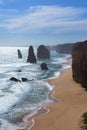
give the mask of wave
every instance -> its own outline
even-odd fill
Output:
[[[70,57],[70,55],[58,54],[55,51],[51,52],[51,58],[52,59],[48,60],[37,61],[37,64],[26,63],[27,52],[28,48],[19,48],[23,51],[22,52],[24,55],[23,59],[18,59],[17,56],[16,52],[18,48],[15,47],[11,48],[0,48],[0,71],[0,116],[2,124],[1,129],[0,127],[1,130],[5,130],[5,126],[4,125],[6,122],[7,126],[6,130],[15,130],[15,127],[19,127],[12,124],[8,124],[10,123],[9,120],[11,121],[15,120],[28,113],[29,111],[37,109],[40,106],[45,103],[53,102],[48,98],[48,95],[53,89],[54,88],[44,81],[47,80],[47,79],[59,76],[61,71],[62,70],[66,68],[71,67],[67,65],[67,61]],[[29,82],[15,82],[8,80],[12,77],[15,77],[21,80],[22,77],[24,77],[30,80]],[[45,61],[48,66],[49,70],[45,71],[42,71],[40,67],[40,64]],[[8,55],[6,50],[6,49],[8,49]],[[36,54],[36,49],[35,52]]]

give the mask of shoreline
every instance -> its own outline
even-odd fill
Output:
[[[64,129],[71,130],[81,130],[79,123],[80,120],[83,113],[87,111],[87,93],[80,85],[80,84],[75,83],[72,78],[72,72],[71,68],[70,68],[63,71],[60,76],[54,79],[48,80],[48,84],[49,82],[51,85],[55,84],[55,93],[52,93],[52,96],[60,100],[57,105],[57,103],[49,104],[45,105],[47,110],[48,108],[50,112],[46,114],[42,115],[39,117],[37,117],[34,119],[35,123],[31,129],[32,130],[42,130],[46,129],[55,130],[66,130]],[[25,130],[30,130],[28,129],[27,129]]]
[[[24,115],[23,119],[22,117],[22,121],[25,125],[22,127],[20,127],[22,128],[17,130],[30,130],[35,124],[35,120],[40,117],[50,112],[50,109],[47,107],[51,104],[58,103],[59,101],[60,100],[56,98],[52,95],[55,93],[55,88],[56,87],[52,86],[53,88],[51,92],[49,92],[48,97],[49,100],[50,98],[51,102],[42,104],[38,109],[31,111],[31,114],[28,114]],[[47,79],[45,82],[49,83]],[[49,80],[51,80],[50,78]]]
[[[50,111],[50,110],[49,106],[53,104],[59,103],[60,101],[60,99],[59,99],[54,96],[55,92],[55,84],[51,84],[50,81],[58,78],[62,75],[65,71],[66,70],[70,68],[71,67],[66,68],[63,70],[61,70],[59,75],[52,78],[50,78],[44,81],[46,82],[52,86],[53,87],[52,91],[48,94],[48,99],[53,100],[51,102],[42,104],[39,108],[34,111],[31,112],[33,113],[25,115],[22,119],[23,122],[26,122],[26,126],[25,126],[22,128],[18,130],[28,130],[32,129],[36,122],[35,119],[36,121],[38,117],[39,118],[49,113]],[[70,65],[71,60],[70,62],[69,60],[67,65]]]
[[[48,97],[49,100],[50,98],[51,102],[42,104],[39,108],[34,111],[33,110],[31,114],[28,114],[24,115],[23,119],[22,117],[22,121],[25,125],[22,127],[20,127],[22,128],[17,130],[29,130],[33,128],[36,122],[35,120],[36,120],[41,117],[47,114],[51,111],[49,107],[49,106],[53,104],[61,102],[60,101],[60,99],[55,97],[54,94],[55,96],[55,88],[56,88],[55,84],[51,84],[50,81],[53,80],[54,80],[60,77],[67,69],[72,68],[70,67],[71,65],[71,59],[69,59],[67,63],[66,61],[67,67],[62,70],[58,73],[61,73],[56,76],[46,79],[45,82],[46,82],[52,86],[53,88],[51,92],[49,92]]]

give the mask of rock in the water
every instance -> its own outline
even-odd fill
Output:
[[[85,42],[82,42],[78,44],[75,44],[77,45],[73,48],[72,57],[72,64],[73,78],[76,82],[80,83],[81,85],[87,89],[87,41],[83,41]]]
[[[28,79],[23,77],[20,79],[24,82],[28,81]]]
[[[20,50],[19,49],[17,50],[18,54],[18,58],[22,58],[22,54]]]
[[[38,59],[50,59],[50,52],[44,45],[40,45],[37,50],[37,55]]]
[[[20,69],[18,70],[16,71],[18,72],[22,72],[22,70]]]
[[[14,77],[11,77],[10,80],[13,81],[17,82],[21,82],[22,81]]]
[[[48,70],[47,64],[46,63],[42,63],[41,66],[41,70]]]
[[[34,51],[33,46],[30,46],[28,51],[28,55],[27,62],[34,63],[36,63],[37,62],[36,57],[34,53]]]

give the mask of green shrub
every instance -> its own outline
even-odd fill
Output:
[[[83,120],[83,127],[82,125],[83,130],[87,130],[87,112],[85,112],[82,117],[83,118],[82,122]]]
[[[87,124],[87,112],[83,114],[83,123],[86,124]]]

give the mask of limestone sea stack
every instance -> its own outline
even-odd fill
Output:
[[[19,49],[17,50],[18,54],[18,58],[22,58],[22,54],[20,50]]]
[[[72,54],[72,66],[73,78],[75,82],[76,80],[76,82],[81,84],[82,86],[83,87],[87,89],[87,40],[83,42],[80,42],[78,45],[77,43],[73,49]]]
[[[36,57],[34,53],[34,51],[33,46],[30,46],[28,52],[27,62],[34,63],[36,63],[37,62]]]
[[[37,50],[37,58],[40,59],[50,59],[50,51],[45,47],[47,46],[41,45],[40,45]]]

